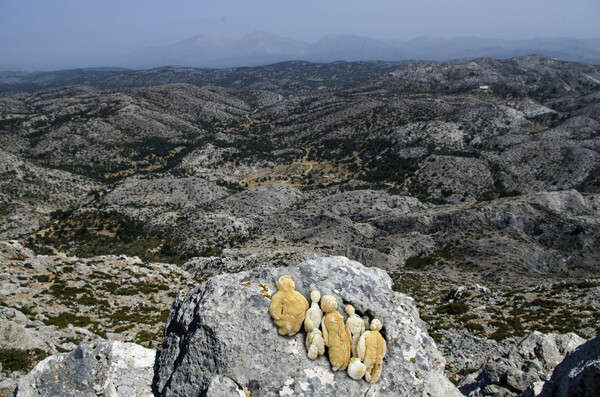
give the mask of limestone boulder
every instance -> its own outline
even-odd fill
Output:
[[[510,395],[515,395],[525,390],[535,383],[549,379],[554,369],[568,353],[576,349],[585,340],[573,333],[563,334],[545,334],[535,331],[525,338],[511,351],[504,357],[488,359],[477,372],[464,378],[459,385],[460,390],[466,395],[474,397],[484,395],[495,386],[505,388],[511,391]]]
[[[52,396],[74,397],[101,396],[109,397],[118,396],[123,397],[152,396],[152,389],[153,369],[156,355],[155,351],[132,343],[114,342],[103,342],[93,345],[82,344],[77,349],[70,353],[51,356],[42,361],[27,375],[21,378],[14,392],[13,397]]]
[[[5,319],[0,314],[0,347],[5,348],[20,349],[24,350],[39,349],[46,351],[50,351],[52,349],[46,343],[33,332],[25,328],[23,325],[16,322]]]
[[[600,388],[600,335],[597,336],[580,345],[563,360],[555,369],[550,380],[544,383],[540,390],[540,386],[525,391],[522,396],[555,397],[562,397],[575,396],[590,397],[598,395]]]
[[[179,294],[175,300],[167,323],[164,345],[157,359],[156,392],[161,396],[212,396],[246,394],[260,396],[364,395],[369,389],[369,395],[390,396],[460,396],[459,391],[444,377],[443,370],[445,361],[428,335],[413,300],[407,296],[393,291],[391,278],[381,269],[367,267],[343,257],[323,257],[287,267],[256,268],[249,271],[215,276],[185,295]],[[379,381],[371,385],[363,380],[354,380],[345,372],[332,372],[329,361],[323,356],[314,361],[307,359],[304,330],[292,337],[280,336],[268,312],[271,296],[277,291],[275,283],[281,275],[290,275],[295,282],[297,291],[308,297],[312,289],[335,296],[343,309],[346,304],[353,304],[357,314],[368,322],[374,318],[380,319],[384,326],[382,333],[387,343],[388,349]]]

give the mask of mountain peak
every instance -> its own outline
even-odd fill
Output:
[[[252,32],[242,38],[241,40],[254,39],[252,40],[261,39],[259,40],[266,39],[277,39],[275,40],[288,39],[281,36],[276,35],[266,31],[258,30],[253,32]]]

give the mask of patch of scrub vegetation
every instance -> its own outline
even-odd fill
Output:
[[[65,212],[56,213],[56,222],[45,230],[38,232],[20,240],[23,244],[37,253],[52,254],[56,251],[82,257],[113,254],[118,255],[138,256],[145,261],[165,262],[179,264],[192,257],[203,256],[220,255],[220,249],[215,247],[209,247],[200,252],[181,252],[175,248],[176,244],[169,240],[169,232],[165,230],[148,230],[143,223],[118,212],[92,211],[83,214],[69,215],[65,218]]]
[[[140,330],[136,335],[136,343],[141,344],[145,342],[155,341],[163,339],[162,338],[162,333],[160,332],[152,332],[145,330]]]
[[[49,275],[34,275],[33,278],[37,280],[37,281],[41,283],[45,283],[49,281],[50,279]]]
[[[158,309],[151,307],[145,308],[135,307],[137,308],[121,307],[108,315],[108,320],[110,323],[109,327],[121,326],[127,324],[150,324],[152,325],[158,322],[161,317],[161,313]]]
[[[521,321],[518,317],[506,317],[502,316],[499,320],[494,320],[489,324],[497,329],[488,337],[497,341],[501,341],[510,337],[517,337],[524,336],[524,328]]]
[[[140,294],[146,295],[157,292],[161,291],[165,291],[170,290],[168,286],[164,284],[154,284],[139,282],[137,282],[114,289],[114,294],[117,295],[130,296]],[[114,285],[108,285],[111,287]]]
[[[48,316],[48,319],[43,322],[47,325],[54,325],[60,328],[66,328],[70,324],[77,327],[84,327],[91,324],[92,322],[89,316],[81,316],[76,314],[65,312],[66,313],[61,313],[56,316]]]
[[[427,256],[421,257],[415,256],[408,258],[405,262],[404,267],[408,269],[416,270],[420,270],[425,268],[435,263],[435,258],[434,260],[431,256]]]
[[[465,328],[475,333],[482,334],[486,333],[485,332],[485,327],[481,324],[477,322],[473,321],[469,321],[465,324]]]
[[[249,136],[249,139],[240,138],[236,139],[231,142],[220,140],[216,140],[211,143],[215,146],[222,148],[234,148],[238,150],[224,159],[225,161],[254,160],[273,160],[277,157],[272,153],[277,149],[273,141],[260,136]]]
[[[467,313],[469,309],[468,305],[461,303],[450,303],[448,304],[440,307],[435,311],[440,314],[459,315]]]
[[[430,254],[425,256],[416,256],[408,258],[405,262],[404,267],[411,270],[422,270],[434,264],[438,261],[443,260],[451,260],[454,256],[451,250],[445,248],[437,250]]]
[[[47,291],[47,293],[62,303],[72,303],[77,295],[85,293],[89,295],[91,294],[91,289],[88,287],[81,287],[71,286],[65,281],[57,278]]]
[[[484,284],[492,291],[484,293],[476,289],[463,291],[456,299],[457,287],[467,285],[463,279],[455,279],[441,275],[436,269],[440,262],[435,262],[424,269],[406,269],[390,274],[393,281],[393,290],[404,293],[413,297],[419,309],[421,319],[425,322],[431,337],[439,343],[447,331],[461,329],[473,335],[485,337],[500,341],[510,338],[521,338],[533,331],[563,333],[573,332],[584,338],[593,337],[598,327],[598,319],[600,315],[600,306],[595,302],[598,282],[552,284],[548,282],[521,284],[519,288],[503,283],[499,284],[488,282]],[[427,257],[452,257],[451,251],[436,251]],[[568,306],[564,302],[572,302],[576,298],[582,303]],[[473,279],[472,284],[483,282]]]
[[[10,372],[17,371],[24,373],[29,371],[41,360],[46,357],[47,353],[40,349],[35,349],[27,350],[12,348],[0,348],[0,364],[5,372]]]
[[[428,275],[411,272],[403,272],[401,273],[395,273],[391,275],[393,282],[392,288],[394,291],[401,292],[414,297],[418,305],[424,304],[429,296],[429,292],[431,289],[430,285],[431,281]]]

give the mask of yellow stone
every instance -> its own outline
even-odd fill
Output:
[[[328,349],[329,360],[332,366],[332,371],[345,370],[348,366],[351,354],[351,346],[350,339],[347,333],[345,324],[343,318],[340,313],[336,310],[338,305],[337,300],[332,295],[324,295],[321,300],[321,307],[325,315],[322,321],[322,328],[323,338]]]
[[[386,343],[380,332],[382,325],[378,319],[374,319],[371,323],[370,330],[365,332],[360,339],[357,348],[358,357],[366,366],[365,380],[371,383],[375,383],[379,378],[381,374],[383,359],[386,354]]]
[[[278,290],[272,297],[269,309],[269,313],[278,327],[278,331],[280,335],[286,335],[290,336],[296,334],[300,329],[303,323],[306,312],[309,306],[308,302],[304,296],[295,290],[295,284],[290,276],[284,275],[278,279],[276,283]]]

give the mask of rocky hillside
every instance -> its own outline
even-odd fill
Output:
[[[397,267],[410,257],[424,257],[439,249],[468,263],[488,262],[498,251],[508,266],[529,271],[593,270],[597,257],[596,193],[598,189],[598,97],[600,69],[534,56],[504,61],[486,59],[440,64],[351,63],[330,65],[289,63],[260,68],[224,71],[178,70],[178,81],[200,74],[205,77],[192,83],[158,85],[156,80],[142,74],[146,87],[99,89],[79,86],[9,96],[1,100],[2,187],[4,238],[28,236],[30,246],[44,252],[67,251],[74,254],[127,253],[179,261],[231,249],[247,253],[276,239],[275,247],[286,250],[294,245],[328,254],[343,253],[372,265]],[[161,82],[170,82],[171,69],[147,71]],[[82,229],[96,235],[95,247],[74,231]],[[141,249],[119,238],[126,235],[144,240]],[[414,208],[432,220],[415,223]],[[117,87],[123,84],[114,80],[104,86]]]
[[[143,321],[127,311],[119,321],[108,317],[138,300],[148,288],[163,298],[168,292],[148,285],[155,277],[182,288],[216,274],[249,270],[263,264],[281,266],[324,255],[341,255],[389,271],[394,289],[414,296],[429,330],[448,359],[447,372],[457,382],[484,363],[487,355],[505,355],[530,331],[576,333],[585,339],[593,336],[599,328],[600,212],[600,68],[531,55],[508,60],[483,59],[445,63],[347,63],[317,64],[290,62],[255,68],[217,70],[162,68],[146,71],[96,70],[70,71],[3,81],[0,105],[0,239],[16,239],[28,250],[21,260],[5,255],[0,262],[7,285],[1,303],[39,326],[64,312],[62,321],[106,339],[120,334],[128,341],[159,339],[167,301],[163,300]],[[59,331],[52,346],[67,343]],[[16,302],[22,288],[27,304]],[[68,298],[85,301],[69,305]],[[97,307],[111,307],[102,314]]]
[[[330,395],[342,391],[348,395],[369,394],[387,396],[460,396],[459,391],[443,375],[444,359],[427,333],[412,299],[405,295],[392,291],[392,280],[383,270],[366,267],[342,257],[328,257],[308,261],[285,268],[256,268],[250,271],[216,276],[186,294],[178,295],[172,307],[165,333],[165,342],[155,361],[154,352],[135,345],[122,343],[83,345],[73,352],[48,358],[19,382],[15,396],[92,394],[129,396],[148,395],[151,381],[154,395],[167,396],[279,396],[294,395],[303,396]],[[270,299],[277,290],[274,282],[283,274],[290,275],[298,281],[298,291],[306,296],[315,288],[326,294],[334,294],[339,301],[353,304],[362,318],[368,322],[377,317],[386,325],[383,334],[387,340],[387,353],[381,378],[374,384],[352,379],[344,371],[332,372],[327,358],[323,356],[314,361],[307,359],[303,331],[290,338],[280,336],[268,313]]]
[[[512,396],[523,391],[522,396],[549,396],[594,395],[598,385],[598,337],[585,341],[574,334],[557,335],[533,332],[503,357],[489,357],[476,373],[465,377],[456,389],[441,373],[445,361],[428,335],[412,299],[392,290],[392,280],[383,270],[367,267],[343,257],[322,257],[284,268],[257,267],[249,271],[215,276],[185,294],[178,294],[171,309],[165,332],[165,341],[158,352],[135,344],[115,341],[80,345],[73,352],[54,355],[45,359],[19,381],[13,395],[19,397],[42,395],[75,395],[132,396],[148,395],[167,396],[273,396],[290,395],[311,396],[335,393],[342,390],[349,395],[481,396],[485,395]],[[368,323],[377,317],[384,325],[380,335],[388,342],[380,380],[372,384],[351,379],[344,371],[332,372],[326,356],[309,361],[305,351],[303,330],[293,336],[280,336],[268,313],[270,302],[277,289],[274,281],[284,274],[295,279],[297,292],[305,295],[316,289],[356,308],[358,316]]]
[[[188,273],[174,265],[155,263],[145,263],[136,257],[118,256],[101,256],[90,258],[67,257],[63,255],[53,256],[38,256],[16,242],[0,242],[0,395],[4,395],[15,387],[17,379],[32,368],[38,361],[52,354],[68,352],[76,348],[79,344],[110,340],[128,341],[156,347],[163,337],[164,325],[173,299],[178,291],[190,289],[196,282]]]

